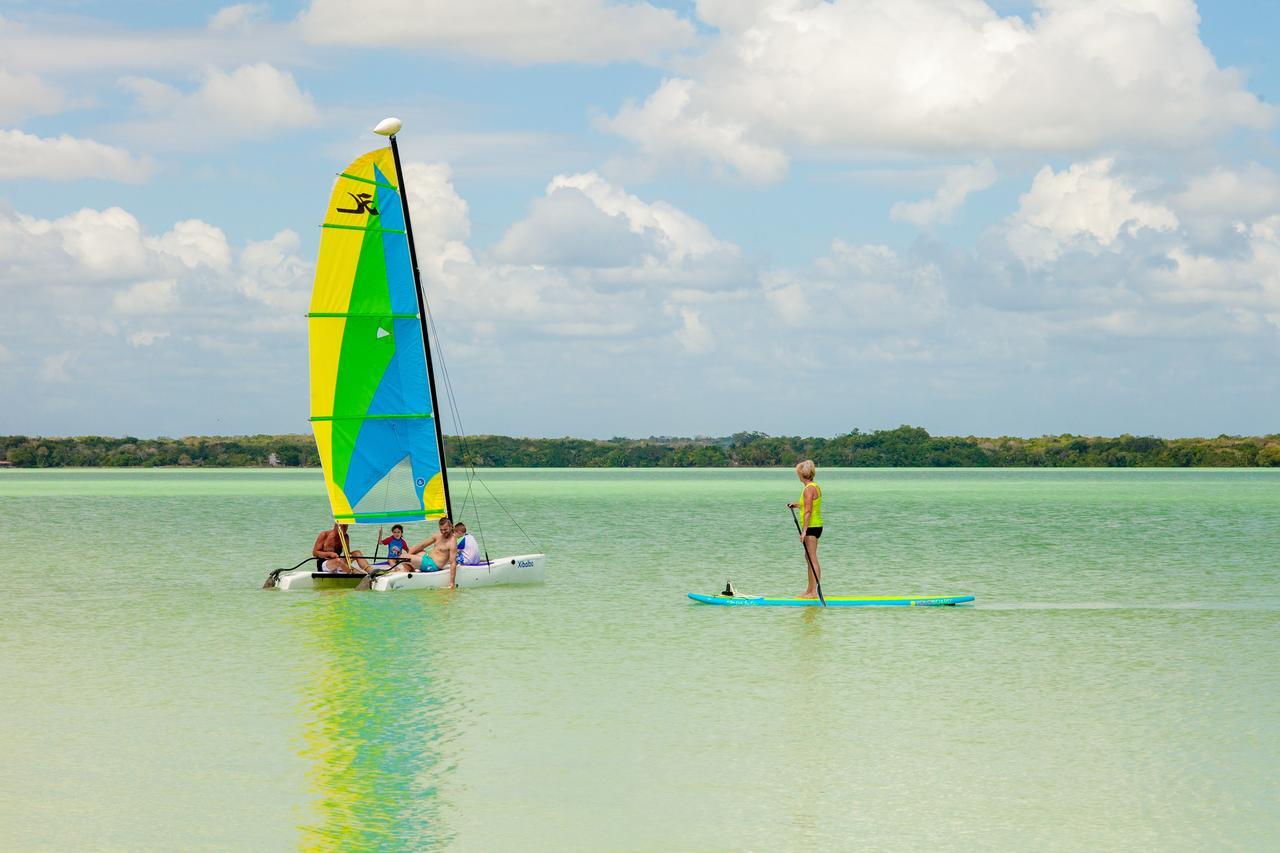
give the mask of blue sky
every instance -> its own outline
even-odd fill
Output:
[[[1173,0],[858,0],[706,0],[690,3],[338,0],[269,4],[44,2],[8,2],[0,12],[0,386],[0,433],[161,435],[306,431],[307,423],[305,312],[324,203],[335,171],[380,141],[368,131],[383,116],[399,115],[423,273],[467,431],[530,435],[825,434],[914,423],[937,434],[1146,433],[1173,436],[1280,431],[1280,325],[1280,68],[1271,56],[1280,25],[1277,3]]]

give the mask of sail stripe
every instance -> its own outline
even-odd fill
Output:
[[[309,318],[337,318],[360,317],[374,317],[390,319],[418,319],[418,313],[409,314],[358,312],[311,312],[306,315]]]
[[[339,416],[333,415],[325,416],[321,415],[311,416],[310,421],[365,420],[388,419],[411,419],[432,418],[435,416],[431,413],[406,413],[404,414],[371,414],[347,416]]]
[[[444,517],[445,513],[443,508],[427,510],[418,509],[380,512],[334,514],[335,520],[342,521],[355,521],[359,523],[394,521],[405,521],[420,520],[431,518]]]
[[[402,229],[385,229],[373,226],[361,226],[341,224],[333,224],[325,223],[320,226],[324,229],[332,229],[358,231],[366,231],[405,235],[406,231]]]
[[[355,181],[389,189],[398,192],[398,188],[390,184],[378,182],[378,181],[344,173],[339,173],[339,177]]]

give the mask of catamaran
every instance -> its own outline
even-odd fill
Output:
[[[402,126],[400,120],[388,117],[373,130],[389,139],[389,145],[359,156],[337,178],[325,217],[309,313],[311,421],[335,522],[362,525],[420,522],[453,514],[428,323],[396,137]],[[540,583],[545,580],[545,554],[523,554],[457,567],[456,582],[459,587]],[[264,586],[287,590],[357,587],[364,576],[321,571],[310,559],[300,568],[273,571]],[[449,572],[391,572],[392,564],[375,562],[371,582],[361,586],[378,591],[448,587]]]

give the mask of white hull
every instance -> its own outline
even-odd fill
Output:
[[[475,566],[459,566],[457,572],[457,586],[464,588],[486,586],[539,584],[545,582],[546,558],[542,553],[501,558]],[[325,589],[351,589],[358,585],[363,576],[315,572],[308,568],[281,573],[275,587],[284,590]],[[410,573],[398,572],[377,576],[371,585],[374,591],[437,589],[448,587],[449,572],[441,571],[429,573],[414,572]],[[387,564],[373,564],[377,567]]]

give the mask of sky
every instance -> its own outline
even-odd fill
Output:
[[[422,279],[459,409],[444,416],[448,430],[530,436],[824,435],[913,424],[942,435],[1139,434],[1174,436],[1280,433],[1280,60],[1280,4],[1258,0],[708,0],[656,3],[597,0],[328,0],[246,4],[6,0],[0,17],[0,434],[170,436],[308,431],[306,314],[322,218],[335,173],[382,142],[371,127],[397,115]]]

